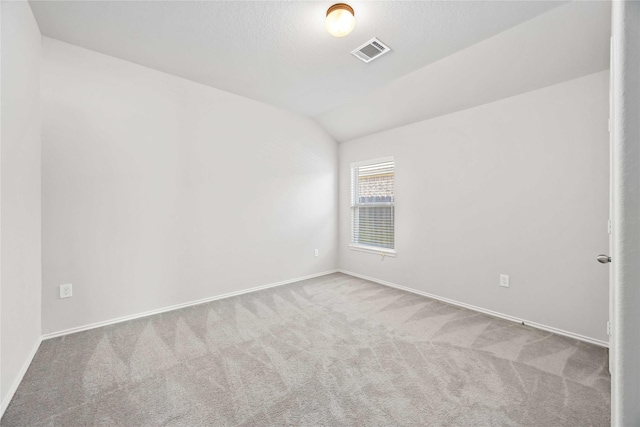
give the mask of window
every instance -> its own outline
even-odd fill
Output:
[[[394,228],[394,158],[387,158],[351,164],[351,249],[361,250],[394,255],[395,253]]]

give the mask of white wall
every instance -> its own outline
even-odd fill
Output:
[[[613,304],[612,367],[612,426],[640,426],[640,333],[638,329],[640,322],[640,91],[640,2],[613,2],[612,24],[613,44],[612,78],[613,106],[613,175],[613,249],[611,266],[614,275]]]
[[[340,144],[340,231],[339,238],[340,268],[346,270],[603,341],[607,341],[606,324],[608,317],[608,269],[595,261],[596,255],[607,251],[608,189],[608,72],[602,72],[489,104]],[[393,155],[396,161],[396,239],[397,259],[349,250],[350,216],[349,163]],[[511,288],[498,287],[500,273],[511,275]]]
[[[337,144],[312,120],[248,99],[44,37],[43,42],[42,100],[43,118],[43,333],[48,333],[330,270],[336,268]],[[74,295],[69,299],[58,299],[58,285],[72,282]],[[319,248],[320,256],[314,258],[314,249]]]
[[[41,155],[40,132],[40,73],[41,36],[28,2],[3,2],[1,6],[2,41],[1,46],[2,123],[1,136],[1,248],[0,252],[2,267],[0,275],[1,291],[1,390],[2,412],[5,409],[40,340],[41,330],[41,178],[40,165]]]

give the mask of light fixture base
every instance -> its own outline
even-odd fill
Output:
[[[333,5],[327,10],[326,16],[327,16],[332,12],[336,10],[345,10],[349,11],[354,17],[355,15],[354,11],[352,7],[345,3],[338,3]]]

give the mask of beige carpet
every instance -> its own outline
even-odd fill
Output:
[[[45,341],[1,421],[1,426],[239,426],[512,426],[609,426],[610,381],[605,349],[587,344],[341,274],[331,275]]]

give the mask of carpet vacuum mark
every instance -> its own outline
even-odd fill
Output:
[[[605,426],[610,424],[610,380],[605,349],[338,273],[44,341],[1,421],[2,426],[464,426]]]

